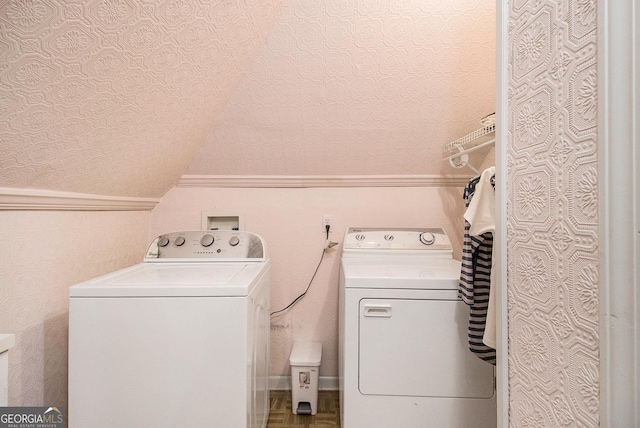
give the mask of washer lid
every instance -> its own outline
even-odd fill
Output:
[[[247,296],[261,279],[263,273],[270,269],[270,260],[262,262],[241,263],[237,262],[223,263],[219,262],[199,263],[178,262],[170,263],[142,263],[70,287],[70,297],[230,297]]]

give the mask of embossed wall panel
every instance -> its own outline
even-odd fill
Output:
[[[513,1],[509,6],[509,82],[508,173],[508,271],[510,423],[513,427],[536,426],[598,426],[598,278],[596,126],[596,0],[564,0],[559,2],[545,1]]]

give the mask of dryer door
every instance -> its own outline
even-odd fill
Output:
[[[468,307],[452,294],[452,300],[364,299],[360,300],[359,317],[359,387],[361,394],[407,396],[471,398],[491,398],[494,393],[494,370],[492,365],[481,360],[469,351],[467,337]]]

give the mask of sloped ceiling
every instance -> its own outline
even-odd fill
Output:
[[[241,0],[198,1],[194,0],[0,0],[0,187],[45,189],[118,196],[159,197],[172,187],[186,168],[264,40],[274,22],[286,7],[288,0],[268,0],[257,2]]]
[[[218,175],[447,174],[452,169],[441,161],[441,145],[477,128],[479,119],[494,110],[495,0],[470,1],[466,0],[271,0],[256,2],[245,0],[0,0],[0,187],[45,189],[118,196],[160,197],[185,173]]]
[[[215,128],[188,169],[187,174],[342,175],[452,174],[450,164],[442,162],[442,146],[480,127],[479,119],[495,111],[495,0],[470,1],[466,0],[293,0],[270,34],[264,46],[217,119]]]

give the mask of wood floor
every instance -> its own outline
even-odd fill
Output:
[[[270,393],[270,411],[267,426],[267,428],[305,428],[336,427],[340,427],[339,391],[319,391],[318,396],[317,411],[316,415],[294,415],[291,408],[292,404],[291,391],[276,391],[272,390]]]

